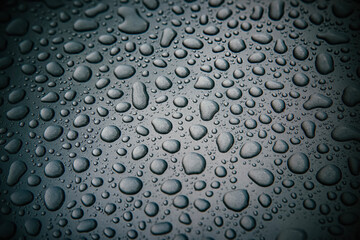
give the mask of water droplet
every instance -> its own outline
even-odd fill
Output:
[[[341,179],[342,177],[342,173],[340,169],[336,166],[332,164],[328,164],[320,169],[317,173],[316,176],[316,178],[321,184],[329,186],[337,184]]]
[[[193,152],[191,152],[184,156],[182,163],[185,173],[189,175],[195,174],[199,174],[203,172],[205,170],[206,166],[206,161],[204,157],[200,154]]]
[[[103,141],[108,142],[110,143],[115,141],[120,137],[121,133],[120,129],[117,127],[113,125],[109,125],[102,129],[100,136]]]
[[[247,191],[242,189],[241,190],[237,190],[229,192],[226,193],[223,198],[223,201],[226,207],[234,211],[239,212],[243,210],[248,207],[249,201],[249,195]]]
[[[265,187],[267,187],[273,184],[274,180],[274,175],[267,169],[255,169],[250,171],[249,171],[248,175],[250,179],[260,186]]]
[[[119,184],[119,190],[123,193],[129,195],[133,195],[137,193],[142,189],[143,185],[143,183],[139,178],[135,177],[126,177],[121,180]]]
[[[51,211],[55,211],[61,208],[65,200],[65,193],[63,189],[59,187],[55,186],[50,186],[52,187],[47,188],[44,195],[44,202],[47,209]]]
[[[240,154],[241,157],[246,159],[248,158],[252,158],[260,154],[262,147],[258,142],[252,141],[253,142],[248,142],[246,143],[241,147]]]

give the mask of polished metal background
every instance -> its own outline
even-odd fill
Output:
[[[148,0],[125,1],[111,0],[46,0],[42,1],[1,1],[0,16],[0,239],[286,239],[359,239],[360,109],[360,6],[358,1],[266,0],[243,1],[227,0],[192,1]]]

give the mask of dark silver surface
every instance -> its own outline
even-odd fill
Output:
[[[141,1],[44,0],[40,1],[1,1],[0,21],[0,239],[282,239],[359,239],[360,109],[360,59],[359,54],[360,14],[358,1],[234,1],[228,0],[192,1],[145,0]]]

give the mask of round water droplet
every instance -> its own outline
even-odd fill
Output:
[[[115,141],[120,137],[121,133],[120,129],[117,127],[113,125],[109,125],[111,126],[105,126],[107,127],[103,128],[100,134],[100,136],[103,141],[108,142],[110,143]]]
[[[297,153],[292,155],[291,155],[287,161],[287,165],[290,171],[297,174],[301,174],[306,173],[310,166],[310,163],[308,157],[303,153]]]
[[[195,174],[199,174],[203,172],[205,170],[206,166],[206,161],[204,157],[197,153],[193,152],[186,155],[185,155],[182,161],[182,163],[185,173],[189,175]]]
[[[234,211],[239,212],[243,210],[248,206],[249,202],[249,195],[247,191],[242,189],[241,190],[237,190],[229,192],[226,193],[223,198],[223,201],[226,207]]]
[[[65,170],[64,165],[61,161],[57,160],[52,160],[54,161],[50,161],[45,167],[45,168],[44,172],[46,176],[52,178],[56,178],[62,176]]]
[[[332,164],[328,164],[320,169],[317,173],[316,176],[316,178],[321,184],[329,186],[337,184],[341,179],[342,177],[342,173],[340,169],[336,166]]]
[[[160,133],[161,134],[165,134],[169,133],[172,130],[172,126],[173,127],[171,122],[165,118],[156,118],[152,120],[151,123],[153,126],[156,132]]]
[[[161,186],[161,191],[164,193],[171,195],[173,195],[181,191],[182,187],[182,185],[180,181],[176,179],[167,179]]]
[[[44,195],[44,202],[47,209],[51,211],[55,211],[61,208],[65,200],[65,193],[63,189],[59,187],[55,186],[56,187],[52,186],[52,187],[47,188]]]
[[[254,182],[260,186],[265,187],[267,187],[273,184],[274,180],[274,175],[267,169],[255,169],[248,172],[248,174],[249,178],[254,181]]]
[[[143,185],[143,183],[139,178],[135,177],[126,177],[121,180],[119,184],[119,189],[122,193],[130,195],[133,195],[137,193],[142,189]]]
[[[252,158],[260,154],[261,150],[262,150],[262,146],[257,142],[251,141],[253,142],[248,142],[246,143],[241,147],[240,154],[241,157],[246,159],[248,158]]]

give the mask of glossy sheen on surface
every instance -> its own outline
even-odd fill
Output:
[[[37,1],[3,0],[0,10],[0,239],[263,239],[267,240],[318,239],[360,239],[359,181],[360,169],[360,3],[349,0],[256,0],[243,1],[221,0],[120,0],[43,0]]]

